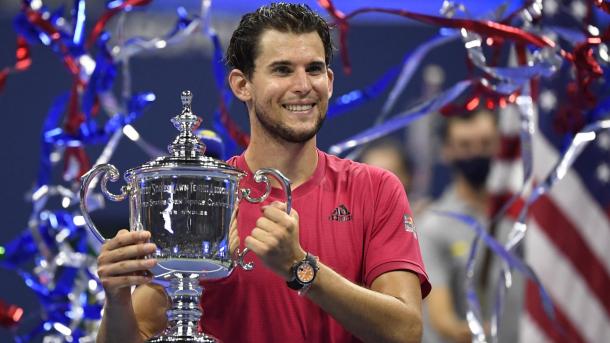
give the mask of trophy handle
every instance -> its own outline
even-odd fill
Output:
[[[280,183],[286,195],[286,213],[290,214],[292,206],[291,181],[278,170],[271,168],[262,168],[264,169],[257,170],[254,175],[254,179],[257,183],[264,182],[266,185],[265,193],[259,197],[250,197],[250,189],[242,189],[241,192],[243,198],[252,203],[259,203],[267,199],[271,192],[271,184],[267,176],[267,174],[274,176]],[[254,266],[253,262],[249,262],[245,263],[244,260],[245,255],[250,251],[247,247],[242,251],[237,248],[235,262],[245,270],[252,270]]]
[[[95,184],[91,185],[92,182],[99,174],[104,173],[102,180],[101,187],[102,191],[106,198],[113,201],[121,201],[125,199],[129,192],[129,186],[122,186],[120,194],[116,195],[108,191],[107,184],[109,180],[113,182],[118,180],[120,174],[116,168],[116,167],[110,164],[100,164],[93,168],[81,177],[80,202],[80,208],[84,219],[87,225],[96,238],[102,243],[106,240],[101,234],[92,220],[89,214],[87,203],[87,197],[90,186],[94,188]]]

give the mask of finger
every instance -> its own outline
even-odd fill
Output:
[[[140,243],[138,244],[132,245],[102,252],[98,257],[97,261],[99,266],[100,265],[108,264],[126,260],[141,258],[153,253],[156,251],[156,245],[153,243],[148,243],[144,244]]]
[[[113,289],[115,290],[121,288],[141,285],[142,284],[148,283],[152,280],[152,276],[132,275],[124,275],[126,276],[106,277],[100,279],[100,280],[104,289]]]
[[[255,223],[256,227],[257,227],[272,234],[280,233],[286,231],[285,227],[280,223],[278,223],[266,217],[259,217]]]
[[[291,229],[295,224],[295,219],[279,208],[274,206],[266,206],[263,210],[263,216],[276,223],[284,227]]]
[[[229,251],[231,256],[233,256],[238,248],[240,244],[240,242],[239,237],[235,236],[236,237],[230,237],[229,242]]]
[[[232,213],[231,219],[231,223],[232,222],[237,219],[237,216],[239,211],[239,207],[235,207]]]
[[[277,201],[272,201],[268,206],[279,209],[280,210],[286,212],[287,206],[285,202]]]
[[[272,247],[277,246],[278,242],[278,239],[268,232],[257,227],[252,230],[250,237],[251,237],[264,244],[270,247]]]
[[[112,239],[108,240],[102,247],[102,250],[113,250],[122,247],[139,243],[150,239],[150,231],[135,231],[133,232],[129,232],[118,234]]]
[[[117,236],[127,234],[129,234],[130,231],[126,229],[122,229],[118,231],[116,235]]]
[[[155,266],[157,263],[156,259],[147,259],[143,260],[131,260],[123,261],[116,263],[104,265],[98,267],[98,274],[100,278],[104,277],[115,276],[120,276],[131,273],[137,273],[142,274],[141,272],[147,271],[149,269]]]
[[[258,256],[262,256],[267,254],[269,250],[269,247],[264,243],[251,236],[247,236],[245,240],[245,246],[253,252]]]
[[[277,201],[273,201],[269,206],[271,206],[280,210],[286,213],[287,209],[287,204],[283,202]],[[291,207],[290,214],[292,217],[293,213],[298,217],[298,212],[293,208],[295,207]]]

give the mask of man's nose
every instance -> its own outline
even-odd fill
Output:
[[[293,90],[295,93],[306,94],[311,91],[312,87],[310,77],[306,71],[304,70],[298,70],[294,75],[293,86]]]

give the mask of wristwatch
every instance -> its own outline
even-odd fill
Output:
[[[314,281],[316,277],[319,267],[317,263],[317,257],[308,253],[307,252],[304,259],[295,263],[291,268],[291,280],[287,281],[287,286],[292,289],[299,291],[299,295],[303,295],[309,288]]]

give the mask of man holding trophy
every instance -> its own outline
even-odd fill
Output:
[[[226,59],[232,69],[228,77],[229,84],[236,97],[246,104],[250,122],[251,141],[244,153],[229,160],[228,164],[246,172],[239,185],[261,192],[261,185],[254,181],[252,171],[269,168],[280,171],[292,181],[292,210],[283,200],[279,182],[274,182],[268,199],[259,204],[242,201],[232,214],[229,247],[232,256],[241,245],[254,252],[245,258],[253,261],[256,267],[251,271],[237,269],[221,280],[201,280],[205,290],[201,305],[205,314],[201,323],[202,329],[226,342],[416,342],[422,335],[421,300],[431,291],[420,253],[410,208],[403,187],[394,175],[380,169],[325,154],[316,148],[316,135],[325,117],[333,87],[333,72],[329,69],[332,47],[328,25],[320,16],[303,5],[278,3],[265,6],[243,17],[229,44]],[[107,296],[98,342],[142,342],[155,336],[166,327],[166,311],[172,306],[163,288],[154,283],[149,271],[158,264],[157,258],[143,258],[159,251],[145,227],[137,231],[122,230],[103,245],[98,261],[98,272]],[[130,286],[137,286],[132,295]]]

